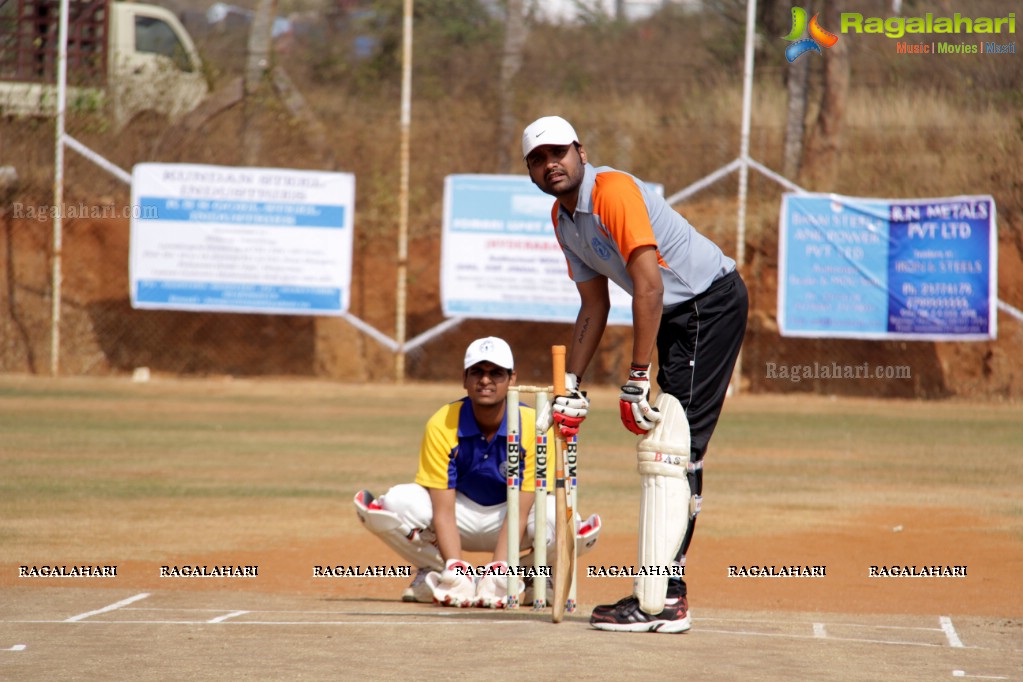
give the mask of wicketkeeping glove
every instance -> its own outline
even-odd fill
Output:
[[[446,606],[453,606],[463,608],[471,607],[475,601],[476,587],[476,577],[472,566],[467,562],[455,559],[448,559],[445,565],[445,570],[441,572],[433,571],[427,574],[425,581],[432,591],[434,603]]]
[[[632,432],[641,435],[652,429],[663,417],[656,408],[651,407],[649,402],[650,384],[650,365],[639,365],[633,364],[630,368],[630,374],[628,382],[621,387],[620,402],[620,409],[621,419],[626,428]]]
[[[579,428],[582,422],[587,416],[589,403],[586,393],[579,390],[581,380],[573,373],[566,373],[565,385],[566,389],[565,395],[557,395],[552,403],[553,421],[558,424],[561,435],[566,438],[578,434]]]
[[[476,585],[475,606],[486,608],[506,608],[508,604],[508,579],[507,575],[510,569],[507,563],[502,561],[488,563],[485,567],[485,572]],[[521,579],[517,581],[520,596],[524,588],[524,584]]]

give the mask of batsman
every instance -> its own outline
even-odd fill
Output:
[[[557,200],[552,207],[553,227],[581,301],[566,362],[565,393],[554,398],[552,417],[564,435],[577,434],[590,405],[579,385],[605,331],[610,305],[608,282],[613,281],[632,296],[633,330],[631,367],[618,399],[623,426],[639,436],[637,455],[641,485],[639,555],[642,576],[636,579],[633,593],[614,604],[595,607],[589,623],[598,630],[679,633],[691,629],[685,580],[667,574],[682,573],[701,501],[704,457],[717,422],[745,333],[749,295],[733,260],[638,178],[610,167],[593,167],[574,128],[560,116],[544,116],[525,128],[522,139],[523,156],[532,182]],[[655,348],[658,360],[657,383],[662,392],[651,405],[651,369]]]

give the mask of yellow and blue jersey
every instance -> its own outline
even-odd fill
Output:
[[[507,414],[492,440],[488,443],[475,421],[471,400],[467,397],[443,406],[428,420],[421,445],[419,469],[414,482],[427,488],[457,490],[479,504],[489,506],[504,503],[507,498]],[[535,486],[535,409],[520,404],[520,471],[522,476],[521,491],[532,492]]]

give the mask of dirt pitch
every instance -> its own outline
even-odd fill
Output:
[[[582,679],[663,677],[681,671],[696,679],[1023,679],[1023,515],[1021,509],[1023,409],[1018,405],[744,396],[729,401],[708,457],[705,502],[687,570],[695,627],[684,636],[622,635],[594,631],[585,624],[591,606],[623,596],[632,586],[623,578],[580,577],[580,610],[557,627],[547,612],[454,610],[398,602],[406,578],[313,578],[316,565],[401,566],[401,562],[357,524],[350,499],[360,486],[379,492],[411,478],[423,421],[442,401],[460,396],[457,384],[355,386],[323,382],[207,380],[47,379],[2,375],[0,389],[0,679],[254,679],[535,678],[532,666]],[[580,559],[580,568],[635,565],[636,482],[632,437],[617,425],[613,391],[596,389],[590,429],[580,448],[580,510],[600,512],[606,524],[596,550]],[[160,578],[162,566],[258,566],[258,576],[243,578]],[[116,565],[116,578],[20,577],[41,566]],[[871,566],[961,567],[966,576],[926,578],[869,577]],[[745,566],[824,566],[825,576],[813,578],[734,577]]]

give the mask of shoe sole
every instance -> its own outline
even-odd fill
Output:
[[[592,627],[600,630],[622,632],[654,632],[668,634],[679,634],[691,630],[691,619],[688,613],[685,618],[678,620],[657,620],[646,622],[624,624],[600,622],[595,623],[591,622]]]
[[[401,601],[408,603],[423,603],[427,604],[434,603],[432,593],[428,595],[424,594],[420,596],[413,594],[407,593],[402,595]]]

